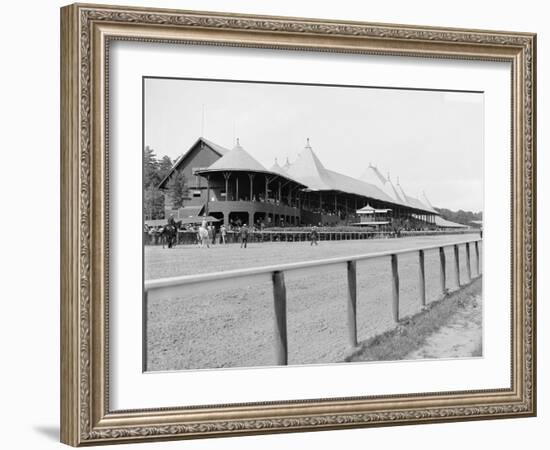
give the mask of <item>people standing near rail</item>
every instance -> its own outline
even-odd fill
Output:
[[[319,233],[316,226],[313,226],[310,235],[310,246],[317,245],[318,245]]]
[[[248,237],[249,235],[249,230],[246,223],[241,227],[240,232],[241,244],[241,248],[247,248]]]
[[[207,236],[208,242],[208,247],[209,249],[210,245],[213,241],[213,227],[212,225],[208,225],[207,227],[208,237]]]
[[[217,234],[217,230],[215,225],[212,225],[212,245],[215,245],[216,241]]]
[[[226,244],[226,240],[227,232],[225,225],[226,224],[222,224],[220,228],[220,244]]]

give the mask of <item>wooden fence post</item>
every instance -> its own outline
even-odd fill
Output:
[[[460,268],[459,263],[460,265],[459,256],[459,248],[456,244],[452,247],[454,247],[454,251],[455,269],[455,273],[457,281],[457,287],[460,287]]]
[[[479,241],[476,241],[475,244],[476,262],[476,273],[478,277],[480,274],[480,267],[479,248]]]
[[[424,250],[419,250],[419,290],[421,303],[422,307],[426,305],[425,274],[425,255]]]
[[[466,251],[467,265],[468,281],[472,281],[471,264],[470,245],[470,243],[466,243]]]
[[[442,294],[445,295],[446,293],[446,258],[443,246],[439,248],[440,264],[440,282]]]
[[[397,255],[393,254],[391,256],[392,280],[392,295],[393,299],[392,308],[393,316],[395,323],[399,322],[399,283],[398,262]]]
[[[356,261],[347,261],[348,295],[347,311],[348,319],[348,325],[350,345],[355,348],[358,344],[357,337],[357,293],[356,270]]]
[[[284,278],[284,272],[276,271],[272,274],[273,286],[275,319],[275,342],[276,364],[279,365],[287,365],[288,363],[287,325],[286,312],[286,290]]]

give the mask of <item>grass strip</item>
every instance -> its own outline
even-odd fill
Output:
[[[444,298],[430,303],[420,312],[401,321],[397,327],[361,342],[360,347],[349,356],[345,358],[345,362],[372,361],[389,361],[402,360],[410,353],[416,350],[425,344],[428,337],[447,324],[454,314],[464,307],[467,302],[472,301],[473,297],[481,292],[482,281],[480,276],[460,289],[448,294]]]

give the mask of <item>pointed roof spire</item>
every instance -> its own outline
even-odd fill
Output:
[[[427,196],[424,190],[422,192],[422,198],[425,204],[429,206],[432,210],[436,210],[435,209],[429,198]]]
[[[291,164],[289,160],[288,156],[287,155],[286,160],[285,164],[282,167],[282,168],[284,171],[288,171],[288,170],[291,165]]]
[[[400,185],[399,181],[399,177],[397,177],[397,186],[399,194],[403,202],[408,205],[411,205],[411,197],[407,196],[407,195],[404,191],[403,187]]]
[[[330,175],[316,155],[311,147],[309,138],[307,138],[305,147],[298,155],[295,161],[287,168],[285,163],[286,169],[291,176],[304,184],[314,190],[330,190],[331,186]]]
[[[270,168],[269,170],[275,173],[282,174],[280,175],[285,175],[285,171],[283,167],[280,166],[276,157],[274,163]]]

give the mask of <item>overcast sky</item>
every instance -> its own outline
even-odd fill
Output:
[[[483,93],[457,93],[352,87],[332,87],[187,80],[147,79],[145,84],[145,144],[153,148],[158,156],[168,155],[175,159],[188,149],[200,135],[227,148],[232,148],[238,136],[242,147],[268,168],[272,165],[276,156],[281,166],[288,157],[292,162],[310,137],[311,146],[326,168],[359,178],[370,162],[375,165],[385,174],[389,171],[394,184],[397,176],[407,195],[419,197],[423,189],[434,206],[478,211],[483,209]]]

